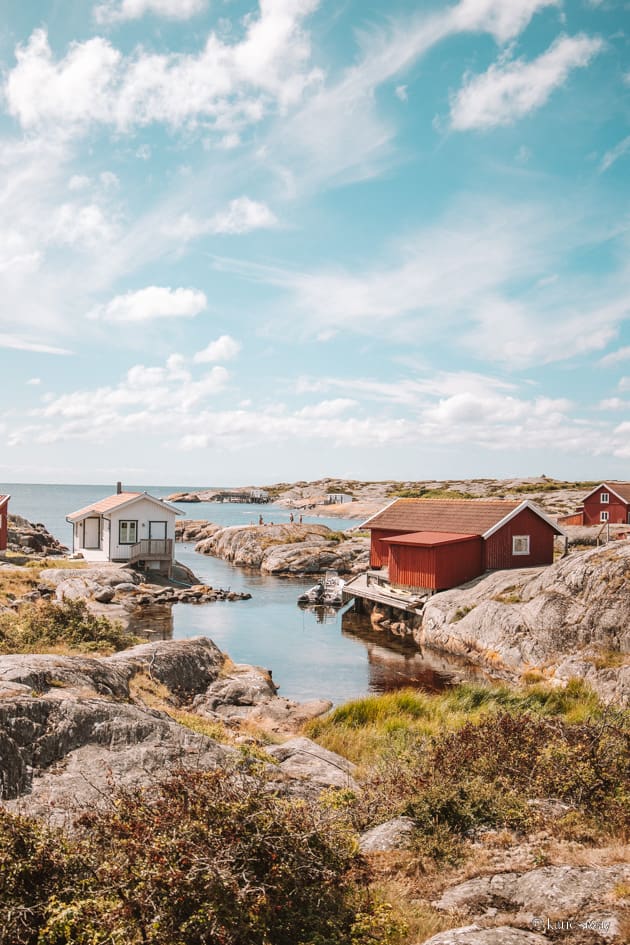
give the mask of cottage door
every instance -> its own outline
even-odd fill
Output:
[[[164,521],[149,521],[149,538],[152,540],[166,540],[166,535],[167,523]]]
[[[83,547],[87,549],[98,549],[100,546],[100,519],[97,517],[89,517],[84,520],[84,540]]]

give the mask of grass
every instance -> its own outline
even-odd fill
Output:
[[[595,488],[600,482],[591,481],[577,481],[573,482],[553,480],[549,480],[541,483],[526,483],[511,487],[508,491],[512,493],[534,493],[551,492],[569,489],[578,490]]]
[[[515,585],[505,588],[502,592],[497,594],[492,597],[494,601],[505,604],[512,604],[521,603],[521,598],[518,592],[518,587]]]
[[[618,651],[609,649],[605,649],[598,652],[592,659],[592,661],[597,669],[618,668],[626,665],[630,660],[630,654],[622,653]]]
[[[436,489],[428,489],[423,486],[418,488],[409,488],[389,490],[387,494],[389,497],[404,498],[443,499],[468,499],[477,498],[474,494],[453,489],[447,487]]]
[[[457,609],[451,621],[451,623],[459,622],[461,620],[476,607],[474,604],[469,606],[464,606]]]
[[[0,603],[7,603],[14,600],[35,589],[42,579],[42,573],[51,568],[72,569],[86,567],[86,562],[72,561],[65,559],[47,558],[39,560],[28,561],[23,567],[8,567],[0,568]]]
[[[409,741],[420,736],[432,736],[444,731],[455,730],[470,722],[479,721],[485,716],[502,711],[515,712],[531,712],[546,716],[559,717],[568,722],[578,722],[603,715],[604,709],[594,693],[580,681],[574,680],[561,690],[540,684],[514,689],[504,686],[487,686],[467,682],[440,694],[431,694],[409,689],[355,700],[337,708],[323,718],[308,722],[305,732],[325,747],[362,766],[373,763],[385,754],[403,749]]]

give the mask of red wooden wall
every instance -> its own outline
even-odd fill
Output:
[[[402,545],[390,545],[389,578],[391,583],[404,588],[442,590],[458,586],[480,575],[483,571],[483,542],[480,538],[466,539],[460,542],[434,546]]]
[[[529,509],[524,509],[485,541],[485,569],[489,570],[539,566],[553,563],[553,558],[555,533],[551,526]],[[514,555],[512,551],[512,537],[530,535],[530,555]]]
[[[605,487],[599,489],[591,496],[584,500],[584,510],[583,525],[593,525],[600,524],[600,511],[608,511],[609,515],[608,522],[615,524],[626,524],[628,521],[628,505],[618,498]],[[610,501],[607,503],[601,503],[601,492],[608,492]]]
[[[5,504],[0,504],[0,551],[5,551],[7,547],[8,517],[8,500]]]
[[[371,529],[370,567],[375,568],[387,567],[388,563],[390,546],[382,542],[381,539],[389,538],[398,535],[404,534],[405,530],[399,530]]]

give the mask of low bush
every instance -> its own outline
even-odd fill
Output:
[[[568,804],[573,815],[566,818],[565,834],[591,838],[608,834],[625,840],[630,832],[630,732],[622,714],[572,724],[557,716],[546,716],[529,712],[501,712],[464,725],[457,730],[410,742],[405,750],[384,758],[369,771],[366,787],[355,812],[357,826],[404,814],[413,817],[418,827],[418,846],[434,858],[457,855],[457,842],[482,827],[526,830],[551,818],[555,824],[556,813],[545,813],[545,802],[551,799]]]
[[[43,600],[22,605],[16,612],[6,612],[0,615],[0,654],[55,651],[90,652],[106,653],[126,648],[140,641],[124,630],[120,624],[111,622],[105,617],[92,614],[83,599],[69,599],[59,603]]]
[[[72,840],[24,818],[0,813],[0,944],[10,945],[141,945],[364,945],[374,941],[372,930],[379,929],[379,942],[396,942],[397,922],[388,909],[367,895],[363,867],[350,832],[335,812],[274,795],[266,783],[244,773],[222,771],[181,773],[147,793],[139,790],[118,794],[107,812],[84,815]]]

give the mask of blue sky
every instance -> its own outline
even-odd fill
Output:
[[[630,478],[630,4],[624,0],[456,0],[449,2],[334,0],[4,0],[0,4],[0,479],[6,481],[201,483],[265,482],[334,475],[371,479],[531,475]]]

